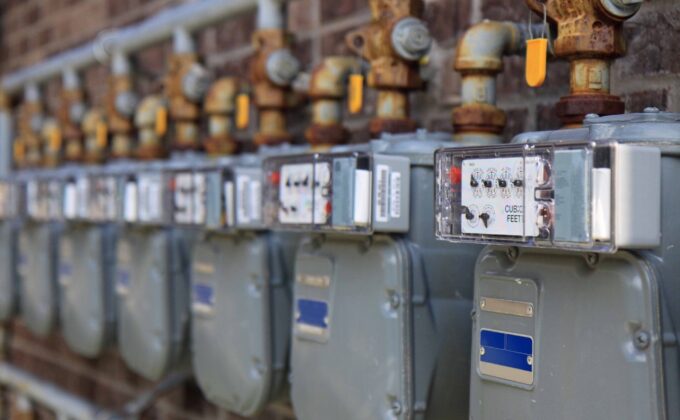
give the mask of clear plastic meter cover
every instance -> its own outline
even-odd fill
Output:
[[[438,238],[458,242],[474,242],[494,244],[513,244],[536,247],[552,247],[610,252],[615,249],[612,216],[613,169],[614,149],[612,143],[561,142],[548,144],[518,145],[502,145],[490,147],[468,147],[438,150],[436,154],[436,234]]]
[[[265,222],[270,226],[283,229],[302,230],[340,231],[350,233],[368,233],[372,232],[371,217],[371,178],[372,156],[368,154],[356,152],[352,153],[322,154],[277,157],[267,159],[264,164],[265,178]]]
[[[42,222],[63,220],[63,190],[64,174],[56,171],[36,172],[26,175],[26,204],[28,217],[33,220]]]

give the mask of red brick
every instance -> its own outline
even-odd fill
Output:
[[[319,0],[321,8],[321,17],[323,23],[337,19],[347,17],[360,11],[368,8],[368,3],[364,0],[341,0],[329,1]]]
[[[434,38],[440,43],[445,43],[452,44],[455,36],[467,28],[470,16],[471,10],[470,0],[434,0],[427,2],[423,18],[427,23]]]

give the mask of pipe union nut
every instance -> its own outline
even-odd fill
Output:
[[[126,91],[118,94],[115,98],[115,110],[122,115],[126,117],[132,117],[134,113],[139,102],[139,97],[135,93],[130,91]]]
[[[72,123],[76,124],[80,124],[86,112],[85,106],[83,102],[76,102],[71,105],[69,109],[69,118]]]
[[[391,34],[391,38],[392,46],[399,56],[406,60],[412,61],[416,61],[420,59],[428,53],[432,44],[432,37],[425,23],[419,19],[412,17],[408,17],[399,21],[395,26]]]
[[[284,87],[289,86],[297,76],[300,71],[301,66],[298,60],[289,49],[278,49],[270,54],[266,61],[266,73],[271,82],[279,86]]]
[[[601,5],[605,11],[612,15],[613,18],[623,20],[629,18],[635,14],[640,8],[644,0],[600,0]]]
[[[212,82],[212,78],[205,68],[198,64],[193,64],[185,75],[182,80],[182,90],[185,96],[190,100],[194,102],[197,102],[201,100],[208,90]]]

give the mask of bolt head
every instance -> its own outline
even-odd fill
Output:
[[[651,342],[651,338],[649,333],[644,330],[639,330],[634,333],[633,341],[636,348],[640,350],[643,350],[648,348]]]

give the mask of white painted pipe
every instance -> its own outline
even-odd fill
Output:
[[[14,137],[13,119],[9,110],[2,110],[0,113],[0,177],[9,175],[12,168],[13,152],[13,148],[12,148]]]
[[[61,74],[66,67],[77,70],[93,65],[103,58],[110,59],[110,54],[117,52],[126,55],[170,38],[177,26],[191,32],[204,28],[224,20],[255,9],[258,4],[258,0],[199,0],[174,7],[159,13],[140,23],[104,34],[97,39],[78,48],[64,52],[33,66],[20,70],[5,77],[2,84],[4,90],[11,95],[18,93],[28,82],[40,83]],[[258,21],[267,26],[283,24],[283,14],[272,13],[273,8],[266,7],[258,16]],[[259,0],[264,3],[271,3],[271,6],[279,5],[286,0]]]
[[[119,417],[114,413],[106,411],[79,397],[65,391],[16,367],[6,363],[0,363],[0,384],[15,390],[41,405],[55,412],[58,418],[63,418],[79,420],[113,419]]]

